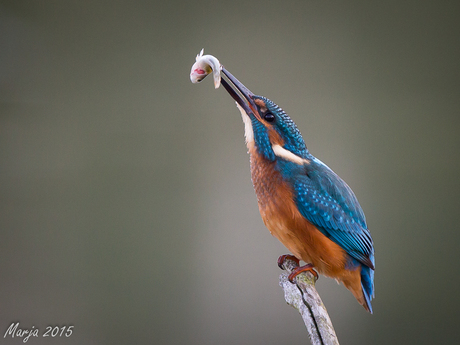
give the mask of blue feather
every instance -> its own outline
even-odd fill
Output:
[[[325,165],[312,156],[309,164],[305,164],[305,174],[290,177],[296,197],[296,204],[301,214],[312,223],[325,235],[344,249],[351,258],[354,266],[361,264],[361,283],[364,297],[371,314],[372,312],[371,300],[374,296],[374,270],[375,264],[373,242],[365,220],[363,212],[353,192],[344,181]]]
[[[372,308],[370,303],[374,295],[374,270],[375,264],[373,242],[365,220],[364,214],[355,195],[346,183],[328,167],[309,153],[309,162],[302,167],[293,170],[292,163],[281,160],[277,162],[278,169],[286,180],[290,181],[294,191],[296,204],[301,214],[313,224],[326,236],[343,248],[351,258],[351,266],[361,265],[361,282],[364,296],[371,313]]]
[[[365,299],[369,308],[371,313],[374,311],[372,311],[371,300],[375,297],[374,284],[374,270],[366,266],[362,266],[361,273],[361,282]],[[375,262],[374,255],[373,252],[370,257],[370,259],[374,266],[375,266]]]
[[[269,138],[268,133],[264,125],[258,121],[252,113],[250,116],[253,128],[254,138],[256,146],[258,150],[264,157],[270,161],[275,161],[275,155],[271,146]]]

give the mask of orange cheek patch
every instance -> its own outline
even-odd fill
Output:
[[[268,110],[265,104],[265,102],[259,99],[255,99],[254,102],[260,109],[261,113],[265,113]],[[265,127],[269,128],[270,126],[267,122],[262,119],[259,113],[256,116],[259,121],[263,123]]]
[[[254,101],[256,105],[260,108],[262,112],[266,112],[268,110],[265,104],[265,102],[259,99],[255,99]]]
[[[272,125],[259,116],[257,116],[258,120],[267,128],[269,136],[270,141],[272,145],[278,145],[282,146],[284,145],[284,141],[281,137],[276,130],[273,129]],[[256,105],[260,108],[261,113],[265,113],[269,110],[266,106],[265,102],[259,99],[255,99],[254,101]]]
[[[280,135],[276,130],[271,127],[268,127],[268,134],[270,142],[273,145],[278,145],[282,146],[284,145],[284,141]]]

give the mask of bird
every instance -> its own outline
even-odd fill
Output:
[[[268,98],[253,94],[222,65],[221,72],[226,78],[222,78],[222,85],[235,101],[243,119],[246,144],[250,158],[251,177],[262,219],[268,229],[293,255],[282,255],[278,263],[288,256],[297,261],[301,260],[308,263],[294,270],[289,277],[291,283],[300,272],[309,270],[318,277],[316,272],[335,279],[343,284],[369,313],[373,313],[371,302],[374,297],[374,276],[375,264],[373,240],[367,225],[364,213],[354,193],[348,185],[324,163],[310,153],[296,124],[281,108]]]

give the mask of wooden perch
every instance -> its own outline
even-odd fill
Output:
[[[288,276],[294,268],[298,267],[296,262],[287,258],[283,263],[282,266],[285,271],[280,276],[280,286],[283,288],[286,302],[298,310],[302,317],[306,326],[312,345],[339,345],[339,343],[332,324],[326,309],[315,287],[315,278],[313,274],[309,272],[303,272],[296,277],[296,285],[288,281]]]

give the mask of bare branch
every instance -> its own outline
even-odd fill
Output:
[[[326,309],[315,287],[315,278],[313,274],[309,272],[300,273],[296,278],[296,284],[289,283],[288,276],[294,268],[298,267],[297,263],[287,258],[282,264],[284,271],[280,276],[280,285],[284,290],[286,302],[298,310],[302,317],[306,326],[312,345],[339,345],[339,343],[332,324]]]

